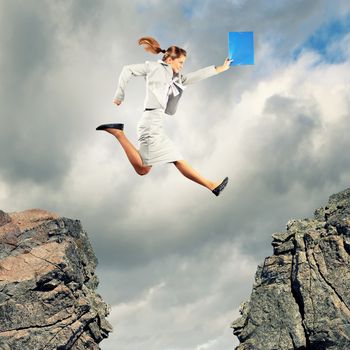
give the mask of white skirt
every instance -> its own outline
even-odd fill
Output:
[[[139,145],[139,152],[143,161],[143,165],[149,166],[152,165],[157,165],[172,162],[183,159],[183,157],[169,137],[165,134],[163,126],[166,115],[163,109],[155,109],[153,110],[148,110],[143,112],[142,116],[137,125],[137,133]]]

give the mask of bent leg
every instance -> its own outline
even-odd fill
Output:
[[[174,164],[177,168],[184,176],[197,183],[207,188],[212,191],[215,188],[221,183],[219,182],[214,182],[207,179],[202,176],[195,170],[184,160],[178,160],[180,161],[175,161]]]
[[[134,146],[127,138],[122,130],[110,128],[104,130],[112,134],[116,137],[123,148],[130,162],[134,168],[136,172],[140,175],[145,175],[150,171],[152,166],[147,166],[143,165],[143,162],[139,152],[138,151]]]

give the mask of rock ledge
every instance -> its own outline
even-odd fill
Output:
[[[292,220],[288,222],[286,232],[274,233],[272,243],[274,255],[266,258],[263,264],[258,266],[252,293],[249,301],[242,303],[240,309],[241,317],[232,323],[233,332],[241,342],[236,350],[294,350],[311,349],[346,350],[350,349],[350,214],[350,188],[331,196],[327,205],[315,211],[314,219]]]
[[[16,213],[6,213],[0,210],[0,350],[14,350],[33,349],[37,350],[62,349],[99,349],[98,345],[112,329],[106,318],[109,312],[109,308],[95,291],[98,283],[95,271],[97,261],[86,233],[83,229],[79,220],[74,220],[58,216],[57,214],[38,209],[34,209]]]

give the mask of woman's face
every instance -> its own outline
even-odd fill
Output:
[[[179,73],[180,71],[183,67],[184,63],[186,59],[186,57],[182,55],[178,58],[173,59],[170,57],[167,58],[166,63],[170,64],[172,68],[175,73]]]

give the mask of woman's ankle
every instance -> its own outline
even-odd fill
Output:
[[[114,136],[118,139],[124,134],[122,130],[110,128],[105,130]]]
[[[214,182],[210,181],[209,184],[208,189],[211,191],[217,187],[220,183],[216,182]]]

